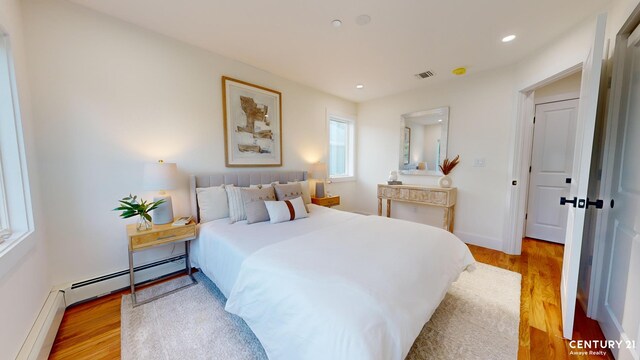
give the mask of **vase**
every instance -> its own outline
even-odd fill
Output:
[[[138,219],[137,225],[136,227],[137,231],[144,231],[149,230],[152,228],[152,224],[151,221],[147,220],[144,216],[140,215]]]
[[[445,188],[450,188],[452,185],[452,179],[451,177],[447,175],[443,175],[443,176],[439,178],[438,183],[440,187]]]

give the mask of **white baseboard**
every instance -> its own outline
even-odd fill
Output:
[[[19,353],[16,359],[25,360],[34,360],[47,359],[53,345],[56,335],[64,314],[66,306],[64,292],[59,290],[52,290],[49,294],[45,303]]]
[[[470,233],[455,231],[454,230],[454,234],[459,237],[462,241],[466,243],[475,245],[500,251],[503,251],[503,247],[504,245],[502,240],[497,238],[492,238]]]

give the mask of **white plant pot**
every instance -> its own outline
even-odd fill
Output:
[[[443,175],[443,176],[439,178],[438,183],[440,187],[445,188],[450,188],[452,185],[452,179],[451,177],[447,175]]]

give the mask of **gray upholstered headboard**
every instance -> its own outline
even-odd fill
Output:
[[[190,176],[190,190],[191,214],[199,223],[199,214],[196,193],[196,188],[201,188],[214,186],[218,186],[224,184],[231,184],[242,187],[247,187],[251,185],[266,184],[274,182],[286,183],[292,181],[298,181],[307,180],[307,171],[261,171],[259,172],[231,172],[204,174]]]

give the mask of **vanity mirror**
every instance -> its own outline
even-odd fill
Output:
[[[441,172],[438,167],[447,156],[447,143],[449,119],[449,107],[442,107],[434,109],[403,114],[400,123],[400,142],[399,173],[406,175],[427,175],[440,176]]]

